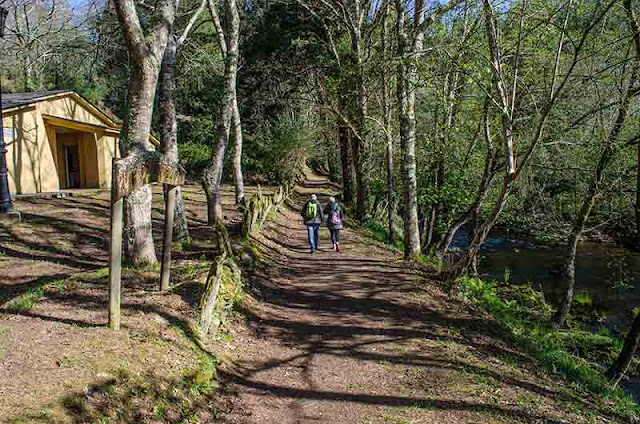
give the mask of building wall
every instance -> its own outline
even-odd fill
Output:
[[[100,188],[98,163],[97,140],[96,134],[94,133],[83,132],[79,134],[81,138],[81,153],[82,151],[81,161],[82,171],[84,175],[84,182],[83,187],[92,188]]]
[[[57,134],[54,126],[45,124],[42,114],[54,116],[96,126],[105,126],[105,122],[79,103],[71,96],[48,100],[37,103],[32,107],[17,110],[4,115],[2,124],[3,128],[13,128],[14,140],[7,140],[7,162],[9,174],[9,186],[12,194],[18,194],[59,191],[65,179],[64,151],[60,149],[60,138],[77,137],[81,159],[81,181],[83,187],[100,188],[109,188],[111,184],[111,163],[113,157],[119,157],[117,142],[118,137],[111,131],[106,131],[96,128],[95,132],[79,131],[75,133]]]
[[[117,148],[118,137],[113,135],[103,134],[97,139],[97,149],[99,180],[100,188],[108,188],[111,186],[112,170],[112,159],[115,157],[120,157],[118,146]]]
[[[7,161],[9,176],[9,184],[11,192],[15,194],[58,191],[60,187],[56,163],[54,159],[52,150],[49,144],[44,122],[41,115],[34,109],[12,113],[3,118],[3,128],[13,128],[14,138],[7,143]]]
[[[36,106],[42,115],[49,115],[93,125],[104,126],[108,124],[99,118],[92,112],[86,108],[72,97],[71,95],[65,95],[64,97],[48,99],[37,103]]]

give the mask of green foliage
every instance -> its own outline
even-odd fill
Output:
[[[180,161],[191,177],[199,177],[209,162],[211,155],[211,148],[210,144],[201,144],[190,142],[185,144],[180,145],[179,153]]]
[[[282,115],[272,120],[266,122],[257,129],[256,133],[253,137],[247,136],[245,142],[244,166],[247,173],[253,173],[264,177],[272,184],[283,184],[293,180],[304,165],[305,160],[310,153],[313,145],[312,131],[305,120],[297,116],[288,116]]]
[[[364,229],[366,235],[373,239],[383,243],[389,244],[389,237],[388,228],[379,222],[375,221],[371,221],[366,223]],[[396,248],[400,250],[404,250],[404,244],[400,238],[398,238],[393,245]]]

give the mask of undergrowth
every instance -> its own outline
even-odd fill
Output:
[[[392,244],[389,243],[389,237],[388,228],[382,224],[376,221],[369,221],[364,226],[364,230],[367,236],[377,241],[387,244],[391,245],[400,250],[404,250],[404,244],[401,239],[402,238],[397,236],[395,242]]]
[[[596,333],[579,328],[562,331],[558,331],[549,325],[552,308],[543,298],[541,294],[529,286],[502,286],[473,277],[466,276],[459,279],[463,297],[486,310],[505,328],[511,333],[517,343],[525,348],[530,355],[538,360],[544,368],[554,374],[562,376],[575,384],[578,389],[585,388],[604,397],[611,412],[627,419],[638,418],[640,414],[640,408],[633,399],[618,388],[614,389],[610,387],[604,374],[607,365],[613,361],[621,349],[623,341],[610,335],[606,330]]]

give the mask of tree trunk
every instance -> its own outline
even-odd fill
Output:
[[[225,62],[225,78],[227,78],[227,90],[229,85],[229,78],[231,78],[231,74],[227,74],[229,62],[228,54],[231,49],[234,49],[235,59],[235,63],[233,73],[232,123],[225,127],[227,133],[225,145],[225,151],[228,143],[229,133],[231,127],[233,128],[234,140],[233,173],[234,177],[236,205],[241,205],[245,203],[243,172],[242,171],[242,159],[243,137],[242,132],[241,117],[238,104],[236,84],[237,76],[237,69],[239,57],[238,43],[239,31],[239,16],[236,9],[233,12],[228,26],[229,33],[225,36],[221,21],[217,11],[217,6],[213,0],[208,0],[207,2],[215,29],[221,54]],[[208,205],[208,211],[215,214],[218,207],[212,205]],[[218,202],[219,195],[211,193],[211,201]],[[225,6],[228,10],[229,5],[225,2]],[[207,194],[208,204],[210,196]],[[220,173],[222,173],[222,169],[220,164]],[[217,159],[218,152],[214,155]],[[210,218],[208,223],[213,223]],[[212,185],[210,189],[215,191]],[[222,130],[219,125],[218,131]],[[224,151],[223,150],[222,155],[224,159]],[[226,107],[223,102],[222,107]],[[212,179],[207,177],[207,181]]]
[[[237,97],[237,93],[236,91],[233,101],[233,109],[232,122],[234,138],[234,145],[233,166],[235,189],[235,197],[237,205],[243,205],[245,201],[243,176],[242,167],[242,159],[243,139],[241,121],[241,117],[238,105]]]
[[[622,351],[610,368],[606,371],[606,375],[609,380],[610,385],[614,388],[617,386],[624,376],[635,354],[640,343],[640,313],[638,313],[635,318],[629,331],[626,336]]]
[[[167,43],[161,67],[159,82],[158,104],[161,122],[161,144],[160,149],[166,156],[169,161],[173,163],[178,163],[179,158],[178,153],[177,130],[176,110],[174,93],[176,85],[175,78],[175,67],[177,51],[177,44],[174,36],[170,36]],[[188,226],[181,188],[179,187],[176,193],[176,199],[174,211],[173,239],[181,241],[189,237]]]
[[[125,160],[135,162],[143,152],[155,149],[149,139],[156,87],[162,59],[175,15],[177,4],[175,0],[161,0],[157,2],[153,18],[161,23],[154,26],[151,32],[146,33],[138,16],[135,2],[131,0],[114,0],[117,15],[127,46],[129,57],[129,76],[127,94],[127,110],[120,135],[120,151]],[[151,203],[151,186],[144,186],[137,191],[130,194],[125,201],[126,235],[125,251],[128,262],[138,266],[157,263],[152,234]]]
[[[640,40],[638,40],[638,51],[634,59],[630,78],[625,91],[621,98],[616,119],[607,137],[606,143],[596,168],[575,223],[568,245],[563,268],[564,292],[558,309],[552,318],[553,325],[563,326],[569,314],[573,297],[575,282],[575,260],[578,241],[583,232],[603,180],[605,172],[619,148],[616,144],[623,128],[628,114],[628,110],[631,100],[634,95],[633,90],[638,85],[638,74],[640,70]],[[629,10],[629,21],[634,20]]]
[[[208,223],[214,225],[223,219],[220,188],[221,184],[224,158],[228,142],[234,107],[234,99],[236,95],[236,80],[238,60],[239,16],[235,0],[225,0],[225,8],[228,19],[228,34],[226,41],[225,71],[224,75],[225,83],[223,97],[218,115],[219,124],[217,130],[217,136],[213,144],[212,155],[210,162],[203,172],[202,183],[207,199]]]
[[[154,99],[155,88],[157,81],[158,69],[151,59],[141,63],[131,60],[127,99],[128,103],[128,110],[121,133],[120,142],[120,150],[124,156],[134,158],[140,153],[146,150],[154,150],[149,140],[149,136]],[[156,264],[157,260],[152,234],[152,220],[151,213],[152,195],[151,186],[147,185],[128,195],[125,201],[125,256],[127,263],[136,266],[144,266]]]
[[[356,118],[358,135],[355,147],[357,152],[354,156],[354,160],[356,168],[357,198],[356,217],[359,221],[364,222],[367,214],[370,179],[371,144],[369,140],[367,117],[368,102],[366,82],[364,72],[364,53],[362,44],[362,21],[361,16],[362,10],[360,2],[354,2],[356,19],[350,27],[351,45],[351,50],[355,61],[357,93],[357,109]]]
[[[490,214],[474,232],[471,236],[470,242],[466,252],[451,268],[448,272],[450,279],[455,279],[468,271],[470,267],[475,266],[476,257],[489,232],[497,220],[507,201],[515,181],[514,174],[506,173],[503,180],[503,185],[499,197]]]
[[[367,214],[367,209],[370,179],[370,170],[369,170],[371,151],[371,147],[367,131],[367,96],[362,66],[363,68],[362,60],[358,57],[358,120],[357,118],[358,125],[359,139],[357,144],[358,152],[356,181],[357,179],[357,207],[356,216],[359,221],[364,222]],[[358,55],[360,55],[358,48]]]
[[[394,183],[394,143],[391,126],[391,99],[390,76],[388,67],[386,63],[390,56],[390,52],[388,40],[389,36],[388,21],[390,4],[385,7],[382,23],[383,26],[382,43],[384,66],[382,74],[383,118],[386,146],[387,197],[388,229],[388,238],[390,244],[394,244],[396,239],[394,222],[395,220],[396,198]]]
[[[126,197],[125,204],[125,220],[126,226],[124,230],[125,236],[125,252],[126,262],[137,267],[143,267],[156,264],[157,258],[153,241],[151,212],[152,208],[152,190],[150,185],[146,185],[140,189],[131,193]]]
[[[353,170],[352,147],[351,149],[350,130],[343,122],[340,122],[338,128],[338,136],[340,151],[340,155],[342,174],[343,196],[343,200],[346,205],[354,205],[354,191]]]
[[[416,66],[411,57],[406,57],[416,51],[412,48],[417,44],[422,49],[421,30],[413,36],[420,39],[414,42],[414,46],[409,47],[405,19],[404,3],[400,0],[396,0],[397,18],[398,54],[401,59],[398,65],[397,90],[400,127],[400,136],[402,156],[404,212],[404,256],[408,259],[414,259],[420,257],[421,253],[420,238],[417,205],[417,189],[415,148],[416,138],[415,103],[415,92],[412,86],[415,80]],[[422,16],[422,2],[416,2],[421,4],[415,6],[416,10],[420,9],[420,16]],[[413,25],[419,25],[418,21]]]
[[[472,219],[474,220],[474,229],[477,225],[480,209],[486,197],[489,186],[495,175],[495,170],[497,159],[497,153],[494,147],[490,130],[489,119],[488,115],[489,99],[487,98],[484,105],[483,120],[480,128],[484,128],[484,135],[486,146],[485,164],[482,177],[472,205],[450,226],[438,245],[435,252],[442,257],[446,255],[455,235],[460,228]]]

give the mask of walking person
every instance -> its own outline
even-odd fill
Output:
[[[319,228],[324,218],[322,208],[315,194],[312,194],[310,199],[306,202],[301,211],[301,214],[307,227],[309,244],[311,253],[313,253],[318,250],[319,236]]]
[[[331,236],[331,241],[333,245],[333,250],[339,253],[340,233],[343,227],[344,212],[342,206],[338,203],[334,197],[330,197],[329,202],[325,209],[325,213],[327,216],[327,226],[330,232]]]

